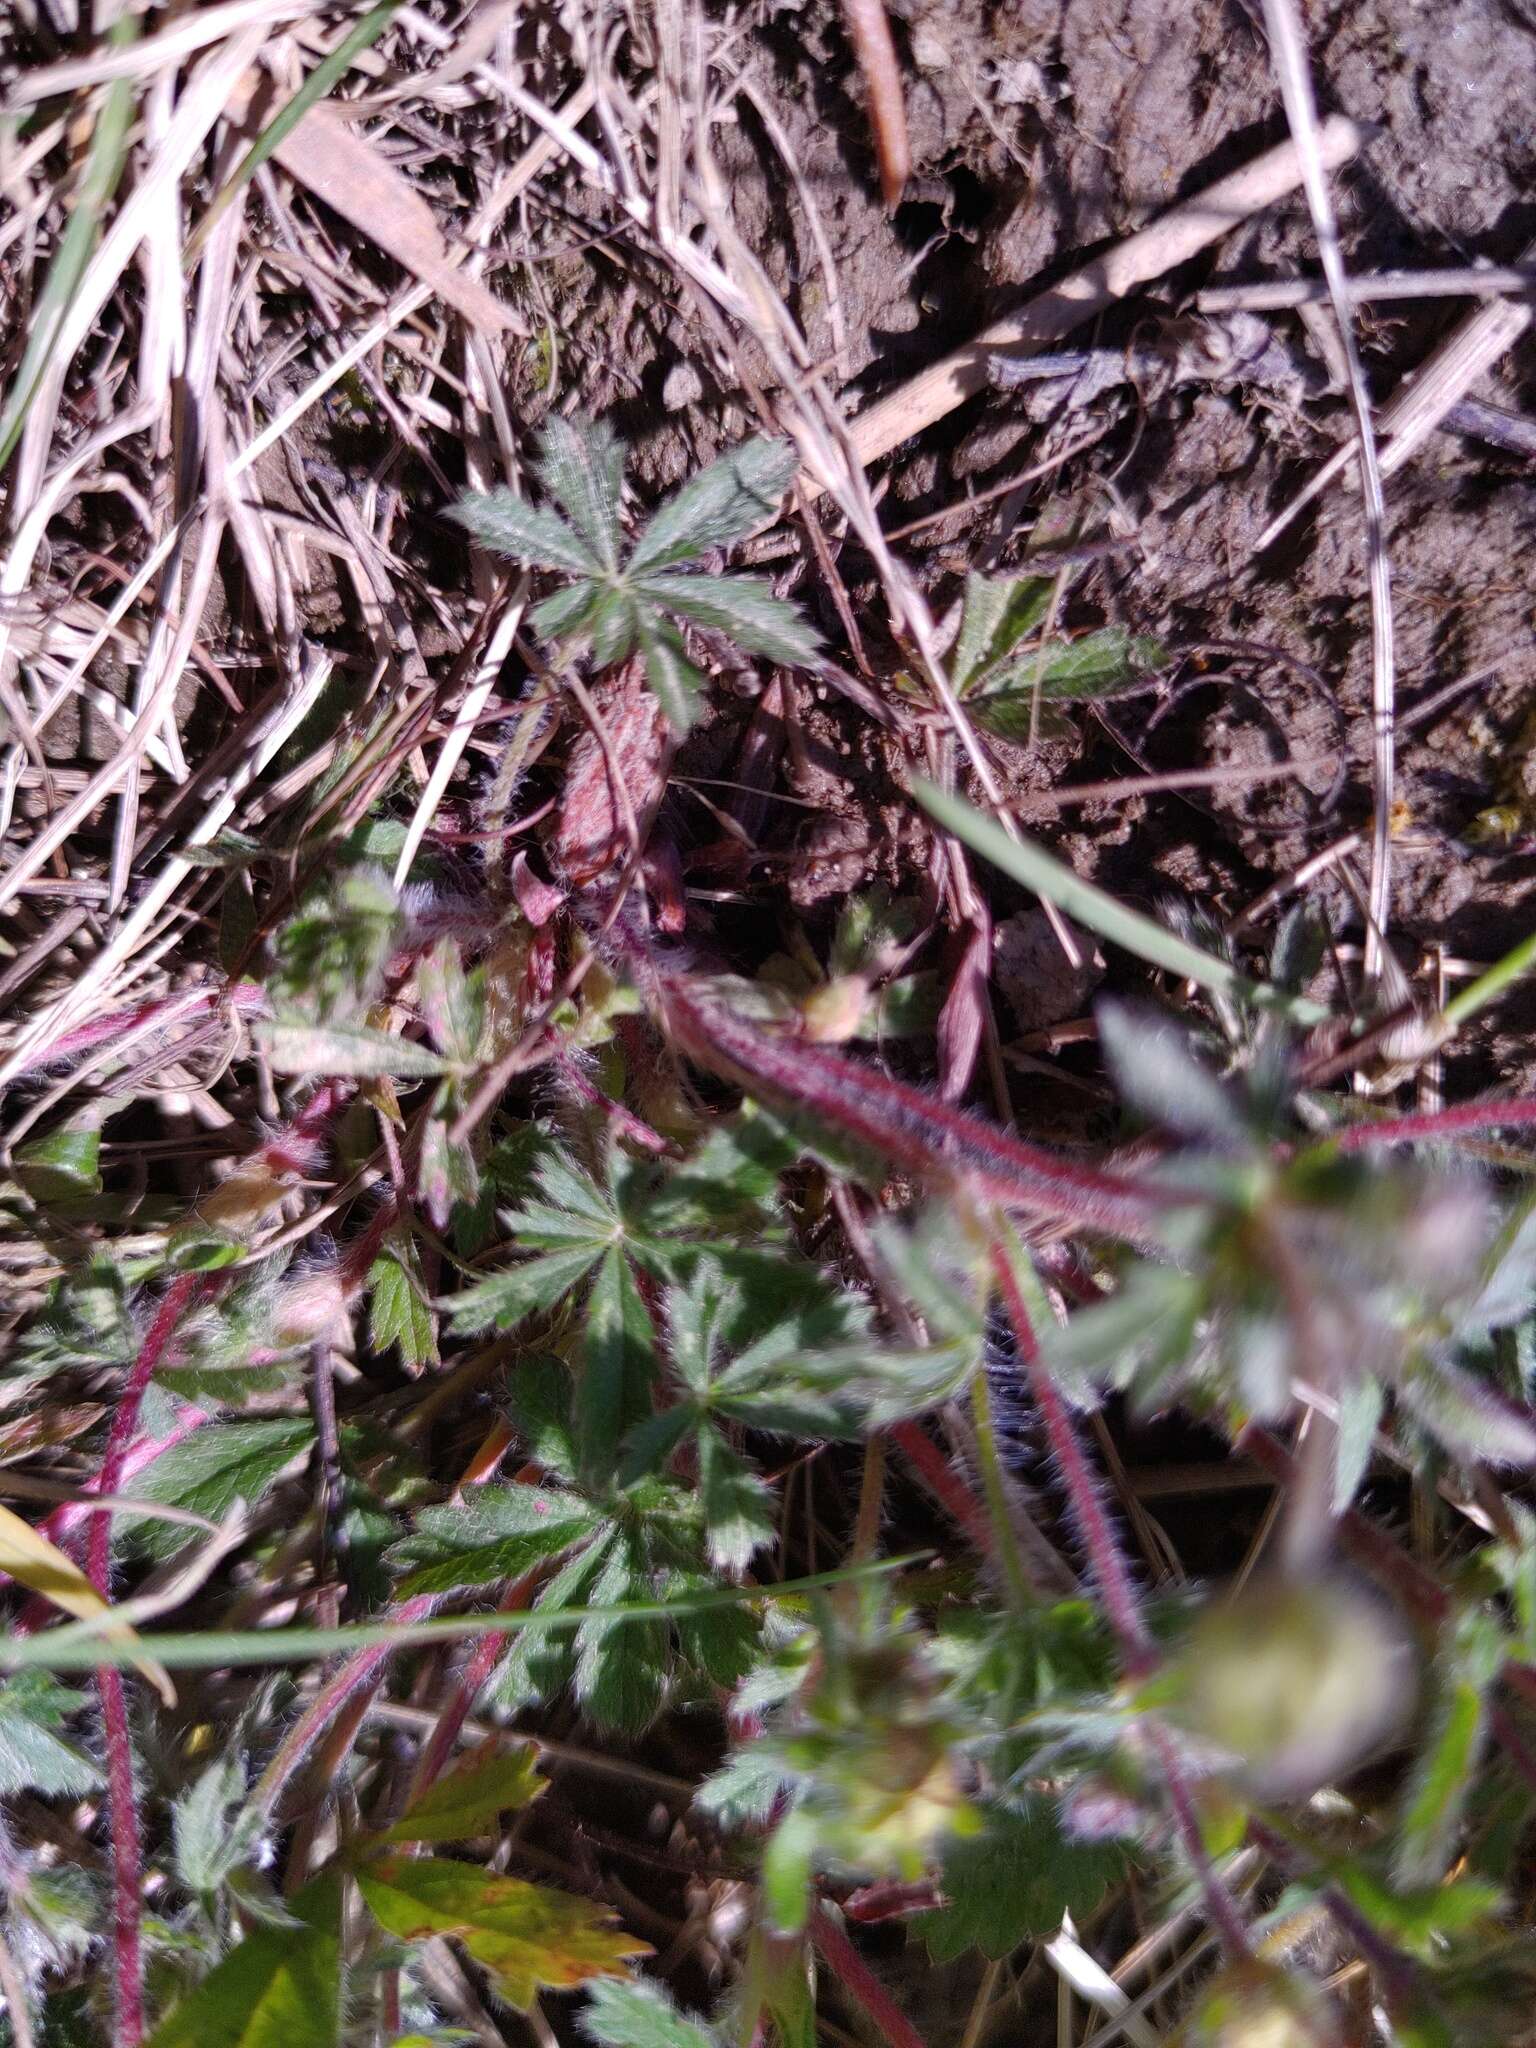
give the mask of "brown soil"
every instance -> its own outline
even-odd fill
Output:
[[[1269,518],[1347,431],[1348,407],[1297,312],[1266,315],[1322,395],[1184,386],[1159,394],[1120,388],[1068,419],[1040,422],[1014,393],[989,393],[897,453],[884,484],[887,529],[957,507],[904,544],[942,616],[965,565],[1017,562],[1038,519],[1072,511],[1107,547],[1071,588],[1069,627],[1111,620],[1164,639],[1171,662],[1158,692],[1085,719],[1076,745],[998,750],[1025,817],[1085,870],[1132,899],[1186,891],[1221,916],[1370,816],[1370,619],[1358,495],[1345,480],[1261,557],[1254,544]],[[856,402],[900,382],[1008,303],[1253,154],[1284,131],[1256,13],[1239,4],[1172,10],[1161,0],[912,1],[895,12],[906,66],[915,176],[892,216],[880,207],[860,90],[834,9],[779,9],[756,33],[774,65],[771,110],[798,168],[797,186],[768,130],[748,119],[717,134],[738,225]],[[1400,818],[1392,911],[1398,951],[1412,973],[1427,946],[1486,960],[1522,933],[1536,867],[1521,845],[1476,848],[1462,836],[1481,808],[1502,797],[1536,674],[1530,537],[1536,475],[1519,457],[1440,433],[1388,485],[1398,648]],[[1536,78],[1536,22],[1500,0],[1376,1],[1307,10],[1320,99],[1382,128],[1337,187],[1347,260],[1354,271],[1517,260],[1536,220],[1531,96],[1487,84]],[[761,817],[753,885],[785,881],[795,909],[817,915],[875,876],[912,886],[927,858],[881,734],[844,701],[804,686],[788,720],[727,699],[679,758],[678,774],[766,785],[774,800],[731,798]],[[560,309],[590,405],[613,408],[638,439],[646,481],[666,484],[740,429],[716,352],[633,273],[618,280],[600,256],[571,268]],[[1145,342],[1202,285],[1316,273],[1314,233],[1300,200],[1240,226],[1206,259],[1162,283],[1074,346]],[[1413,373],[1465,308],[1446,300],[1398,302],[1364,312],[1361,343],[1378,400]],[[1309,763],[1287,777],[1058,808],[1062,783],[1202,768],[1255,769],[1294,758]],[[1095,432],[1100,437],[1009,506],[967,512],[963,500]],[[1477,394],[1528,409],[1536,357],[1527,339]],[[663,820],[690,850],[716,851],[707,816],[673,794]],[[859,550],[838,557],[857,615],[879,620],[878,588]],[[1358,937],[1360,916],[1347,874],[1335,869],[1318,886],[1342,935]],[[868,627],[874,688],[885,689],[898,656]],[[1413,714],[1461,680],[1467,686],[1418,721]],[[1498,1056],[1522,1066],[1524,1051],[1506,1035]]]

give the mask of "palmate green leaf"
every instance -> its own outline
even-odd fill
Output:
[[[577,1631],[574,1682],[575,1696],[587,1714],[600,1726],[638,1736],[657,1719],[665,1702],[668,1684],[669,1646],[667,1624],[661,1620],[589,1621]],[[642,1534],[624,1529],[611,1540],[589,1596],[593,1605],[658,1597],[654,1574],[645,1556]]]
[[[653,572],[636,579],[633,587],[639,596],[694,623],[723,632],[740,647],[786,664],[803,665],[817,660],[821,638],[793,605],[776,597],[765,579],[746,575],[706,576],[677,571]]]
[[[651,1199],[644,1214],[650,1231],[680,1234],[745,1233],[757,1245],[780,1218],[779,1179],[798,1157],[798,1145],[780,1122],[750,1102],[731,1119],[713,1129],[701,1147],[667,1178]]]
[[[779,1534],[775,1494],[733,1450],[717,1430],[703,1430],[698,1437],[698,1496],[705,1507],[705,1545],[712,1563],[721,1571],[742,1571]]]
[[[137,1498],[194,1512],[217,1522],[238,1499],[255,1507],[286,1468],[309,1452],[314,1430],[308,1418],[278,1417],[209,1423],[162,1453],[136,1478],[132,1491]],[[167,1557],[185,1544],[185,1528],[146,1519],[135,1525],[134,1541],[152,1556]]]
[[[209,1901],[235,1870],[257,1847],[265,1820],[260,1811],[244,1810],[246,1774],[238,1755],[224,1754],[211,1763],[175,1802],[172,1818],[177,1877],[194,1896]],[[243,1809],[232,1818],[233,1808]]]
[[[400,1590],[405,1597],[422,1592],[450,1592],[499,1583],[589,1540],[601,1524],[598,1510],[570,1491],[513,1485],[479,1487],[461,1503],[423,1509],[417,1515],[414,1530],[394,1548],[394,1560],[410,1568]]]
[[[611,573],[617,569],[622,530],[623,445],[604,420],[581,425],[556,417],[545,427],[535,468],[547,494],[560,505],[577,534],[603,570]]]
[[[682,1283],[668,1288],[665,1305],[669,1362],[679,1381],[696,1397],[706,1398],[718,1358],[722,1350],[731,1313],[737,1307],[736,1292],[717,1262],[706,1256],[697,1261]]]
[[[600,574],[603,565],[599,557],[558,515],[546,508],[534,506],[505,486],[489,492],[466,494],[446,513],[484,548],[526,566],[561,571],[581,578]]]
[[[103,1783],[101,1770],[89,1755],[59,1732],[68,1717],[82,1710],[81,1697],[42,1672],[20,1673],[0,1686],[0,1798],[28,1792],[46,1798],[83,1796]]]
[[[582,577],[540,601],[529,613],[529,624],[545,640],[577,642],[588,633],[593,617],[610,586],[606,583],[589,577]]]
[[[584,1247],[546,1253],[495,1273],[462,1292],[447,1298],[442,1305],[450,1311],[455,1334],[473,1333],[491,1328],[511,1330],[534,1314],[550,1309],[586,1277],[602,1252]]]
[[[547,1788],[537,1770],[537,1748],[531,1743],[505,1748],[494,1738],[438,1779],[410,1805],[404,1815],[378,1839],[385,1844],[465,1841],[497,1830],[503,1812],[523,1810]]]
[[[659,1475],[676,1449],[699,1425],[701,1409],[690,1403],[682,1403],[645,1418],[626,1438],[615,1481],[622,1488],[632,1487],[646,1477]]]
[[[965,697],[989,671],[1013,652],[1021,640],[1041,624],[1051,608],[1052,578],[1005,576],[989,577],[971,571],[966,578],[961,623],[950,660],[951,679],[958,694]]]
[[[605,668],[625,660],[634,649],[644,606],[627,586],[621,585],[601,590],[590,609],[580,636],[589,643],[592,660],[596,667]]]
[[[559,1154],[545,1160],[538,1170],[535,1182],[542,1200],[526,1202],[508,1218],[508,1224],[519,1246],[530,1249],[551,1250],[580,1243],[597,1251],[620,1235],[620,1216],[610,1191],[600,1186],[569,1157]]]
[[[743,1570],[758,1550],[772,1544],[777,1534],[776,1500],[770,1488],[730,1448],[717,1430],[706,1427],[699,1436],[699,1487],[705,1522],[707,1552],[714,1566],[727,1573]]]
[[[508,1417],[523,1439],[529,1459],[553,1479],[573,1485],[576,1471],[576,1452],[571,1420],[571,1374],[562,1360],[547,1356],[528,1359],[520,1364],[508,1385]]]
[[[917,1921],[935,1961],[948,1962],[974,1948],[997,1960],[1009,1955],[1026,1940],[1055,1935],[1067,1911],[1081,1923],[1125,1870],[1123,1853],[1112,1845],[1076,1843],[1065,1837],[1051,1800],[1031,1794],[1020,1806],[987,1808],[980,1833],[948,1837],[942,1867],[942,1889],[948,1903]]]
[[[453,1938],[494,1977],[499,1994],[518,2010],[527,2010],[541,1989],[568,1989],[600,1976],[624,1976],[627,1961],[650,1952],[648,1946],[617,1929],[604,1909],[551,1888],[500,1875],[469,1864],[435,1858],[390,1858],[362,1863],[356,1871],[357,1885],[370,1911],[386,1931],[408,1942],[437,1935]]]
[[[1141,1117],[1186,1139],[1230,1149],[1245,1146],[1249,1137],[1238,1103],[1195,1055],[1186,1032],[1148,1007],[1127,1005],[1105,1000],[1095,1010],[1102,1049],[1119,1094]]]
[[[321,1024],[337,1024],[361,1014],[376,996],[400,931],[401,913],[393,884],[382,868],[366,865],[330,874],[306,894],[299,908],[277,935],[268,986],[274,1008],[282,1018],[302,1016]]]
[[[715,547],[726,547],[743,538],[775,515],[799,463],[792,443],[757,438],[727,452],[686,483],[655,514],[640,537],[627,566],[630,574],[659,570],[693,559]]]
[[[704,678],[688,659],[680,634],[661,614],[646,603],[637,607],[636,620],[637,635],[649,686],[654,693],[670,726],[679,734],[685,733],[694,721],[704,688]]]
[[[575,1630],[545,1635],[530,1633],[514,1642],[487,1686],[487,1696],[509,1712],[550,1700],[571,1684],[575,1662]],[[589,1543],[556,1572],[532,1603],[539,1613],[587,1607],[601,1561],[598,1545]]]
[[[620,1443],[626,1432],[650,1412],[650,1396],[656,1370],[654,1329],[631,1267],[616,1247],[603,1254],[588,1298],[576,1406],[578,1469],[588,1484],[605,1483],[613,1477]]]
[[[399,1243],[387,1247],[372,1264],[366,1281],[369,1298],[369,1342],[374,1352],[383,1353],[396,1346],[403,1366],[413,1370],[435,1361],[436,1351],[430,1307],[420,1289],[413,1251]]]
[[[246,1937],[155,2029],[146,2048],[335,2048],[342,2035],[341,1881],[335,1874],[323,1874],[288,1903],[301,1927],[260,1927]]]

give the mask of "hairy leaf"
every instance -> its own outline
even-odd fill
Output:
[[[798,465],[798,455],[792,443],[758,438],[730,450],[682,486],[649,521],[627,565],[631,574],[666,568],[698,557],[713,547],[728,547],[774,516]]]
[[[960,628],[950,659],[950,674],[957,693],[965,697],[989,671],[1013,652],[1020,641],[1042,623],[1049,611],[1054,581],[1049,578],[1005,576],[989,577],[971,571],[966,579]]]
[[[786,664],[804,665],[817,659],[820,637],[793,605],[774,596],[765,579],[738,575],[710,577],[679,571],[650,573],[637,581],[634,588],[648,599],[697,624],[722,631],[742,647]]]
[[[641,1734],[659,1715],[666,1696],[668,1663],[667,1627],[662,1621],[654,1620],[587,1622],[576,1634],[575,1694],[588,1714],[599,1724],[631,1734]],[[614,1538],[591,1590],[590,1604],[599,1605],[656,1598],[657,1589],[637,1535],[626,1530]]]
[[[623,448],[610,426],[603,420],[580,426],[557,416],[544,429],[536,470],[546,491],[562,507],[577,535],[604,571],[611,572],[617,567],[621,536]]]
[[[590,1537],[598,1524],[597,1511],[575,1494],[521,1486],[479,1487],[462,1503],[422,1510],[412,1534],[395,1548],[398,1560],[414,1567],[401,1585],[404,1594],[459,1591],[519,1576],[541,1560],[557,1557]]]
[[[639,1977],[622,1980],[601,1979],[593,1983],[579,2021],[583,2032],[603,2048],[718,2048],[717,2037],[706,2025],[683,2014],[660,1986]]]
[[[1195,1057],[1186,1034],[1171,1021],[1145,1008],[1104,1001],[1096,1009],[1101,1046],[1122,1098],[1143,1118],[1187,1138],[1225,1147],[1242,1146],[1248,1135],[1237,1105],[1207,1068]]]
[[[695,720],[704,685],[702,676],[688,659],[680,633],[647,605],[637,611],[637,634],[647,680],[674,732],[685,733]]]
[[[656,1367],[652,1322],[627,1261],[617,1249],[606,1252],[599,1264],[587,1306],[577,1408],[579,1468],[590,1483],[610,1479],[616,1467],[618,1447],[627,1430],[649,1412],[649,1398]]]
[[[482,547],[530,567],[540,567],[585,577],[600,573],[603,564],[598,556],[560,517],[546,508],[533,506],[506,486],[490,492],[467,494],[449,509],[447,516],[463,526]]]
[[[390,1077],[406,1079],[434,1078],[452,1071],[452,1064],[423,1044],[362,1026],[343,1028],[280,1021],[259,1026],[258,1033],[274,1071],[284,1074],[365,1078]]]
[[[497,1272],[445,1300],[456,1333],[475,1332],[490,1328],[513,1329],[536,1313],[550,1309],[585,1278],[601,1255],[599,1251],[582,1248],[547,1253]]]
[[[699,1437],[699,1484],[706,1528],[706,1546],[712,1562],[723,1571],[743,1570],[757,1551],[773,1542],[778,1531],[774,1497],[769,1488],[730,1448],[717,1430],[707,1427]]]
[[[403,1365],[413,1370],[435,1361],[436,1353],[431,1312],[416,1275],[414,1255],[406,1244],[388,1245],[370,1267],[367,1282],[369,1297],[369,1342],[374,1351],[381,1353],[395,1345]]]
[[[994,1807],[986,1812],[981,1833],[950,1837],[944,1856],[941,1884],[948,1903],[922,1917],[918,1924],[936,1961],[947,1962],[975,1947],[994,1959],[1005,1957],[1027,1940],[1055,1934],[1066,1912],[1084,1921],[1123,1869],[1123,1855],[1111,1845],[1076,1843],[1065,1837],[1051,1801],[1033,1794],[1019,1807]]]
[[[430,1785],[408,1808],[401,1818],[379,1838],[383,1843],[428,1843],[461,1841],[496,1831],[502,1813],[524,1809],[545,1790],[546,1781],[537,1773],[537,1747],[530,1743],[506,1749],[494,1738]]]
[[[261,1501],[284,1469],[309,1450],[314,1431],[308,1418],[272,1418],[209,1423],[161,1453],[134,1481],[133,1493],[137,1498],[194,1512],[217,1522],[238,1499],[253,1507]],[[171,1524],[146,1520],[136,1525],[135,1540],[153,1556],[168,1557],[185,1542],[185,1532]]]
[[[18,1674],[0,1686],[0,1797],[30,1792],[45,1798],[81,1796],[102,1784],[101,1770],[92,1758],[58,1731],[83,1705],[81,1697],[42,1672]]]

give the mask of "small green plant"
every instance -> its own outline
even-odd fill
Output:
[[[990,576],[972,572],[966,576],[960,624],[949,658],[950,683],[979,727],[1004,739],[1021,742],[1071,733],[1065,714],[1074,705],[1088,704],[1145,688],[1167,655],[1159,642],[1109,626],[1073,639],[1042,637],[1052,615],[1056,586],[1053,578],[1009,575]]]
[[[543,569],[566,580],[529,614],[533,627],[548,640],[587,651],[598,668],[618,664],[638,649],[651,687],[675,730],[685,731],[696,716],[702,679],[687,653],[678,622],[719,632],[741,649],[791,666],[813,664],[819,640],[794,607],[774,596],[765,578],[699,573],[702,556],[734,545],[774,516],[798,463],[787,443],[755,440],[729,451],[675,492],[631,542],[623,518],[623,448],[605,422],[583,427],[558,419],[546,427],[534,472],[552,505],[535,506],[506,488],[462,498],[452,514],[482,546],[531,568]]]

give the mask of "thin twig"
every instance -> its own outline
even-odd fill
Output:
[[[1343,347],[1350,401],[1356,425],[1366,526],[1372,617],[1373,785],[1373,838],[1364,968],[1367,989],[1376,987],[1391,909],[1391,840],[1395,777],[1395,674],[1394,635],[1384,493],[1368,392],[1354,329],[1347,279],[1328,179],[1329,166],[1317,114],[1302,31],[1293,0],[1263,0],[1272,53],[1292,134],[1302,165],[1304,184]]]

